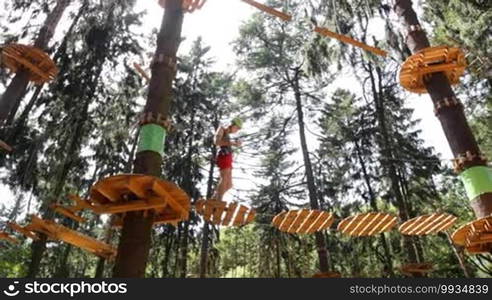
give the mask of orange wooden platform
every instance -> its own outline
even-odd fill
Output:
[[[19,242],[18,240],[12,237],[7,233],[2,231],[0,231],[0,240],[4,240],[14,244],[18,244]]]
[[[427,93],[425,82],[427,75],[443,71],[452,85],[459,83],[461,77],[464,73],[467,64],[464,52],[461,49],[444,46],[440,46],[438,47],[432,47],[423,49],[411,56],[404,62],[399,75],[401,85],[410,92],[419,93]]]
[[[304,234],[310,234],[330,228],[334,221],[334,215],[326,211],[302,209],[303,210],[294,210],[283,212],[275,216],[272,221],[272,225],[281,231],[289,233]]]
[[[260,10],[269,14],[277,17],[287,22],[292,20],[292,16],[288,14],[284,13],[269,6],[265,5],[253,0],[241,0],[244,2]]]
[[[22,69],[27,69],[30,73],[29,80],[37,84],[42,84],[52,80],[55,78],[59,71],[52,59],[43,51],[35,47],[15,43],[6,46],[2,51],[2,62],[8,69],[14,73],[18,72]]]
[[[452,234],[452,239],[455,244],[460,246],[464,246],[468,253],[472,254],[489,253],[492,251],[492,217],[488,217],[479,219],[464,225]]]
[[[252,222],[256,215],[256,211],[253,209],[243,205],[234,202],[230,203],[214,200],[205,200],[201,199],[196,202],[195,207],[197,213],[203,216],[206,221],[215,225],[230,226],[243,226]]]
[[[340,278],[342,277],[340,273],[336,272],[325,272],[321,273],[317,273],[312,276],[312,278]]]
[[[74,213],[83,209],[88,209],[97,214],[122,214],[133,211],[144,211],[153,210],[156,217],[156,223],[173,223],[189,219],[190,199],[186,193],[173,183],[151,176],[135,174],[124,174],[106,178],[96,183],[91,189],[89,199],[83,200],[76,196],[69,196],[76,202],[76,206],[66,207],[69,212]],[[117,227],[118,219],[122,220],[122,216],[115,218]]]
[[[353,236],[372,236],[389,231],[394,228],[397,224],[397,217],[390,214],[372,212],[357,215],[346,218],[340,222],[337,229],[341,232],[348,235]]]
[[[404,265],[400,267],[400,271],[404,274],[409,276],[422,275],[429,273],[433,271],[433,265],[430,263],[410,263]]]
[[[52,221],[42,219],[32,215],[31,224],[26,226],[32,231],[44,234],[53,240],[59,240],[65,242],[99,256],[107,259],[111,259],[115,257],[116,253],[116,249],[107,244],[58,224]]]
[[[453,215],[445,213],[435,213],[428,215],[420,216],[409,220],[400,225],[399,230],[402,234],[407,235],[414,235],[418,236],[425,235],[436,234],[440,232],[445,231],[452,227],[456,223],[457,217]]]

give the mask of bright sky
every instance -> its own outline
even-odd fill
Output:
[[[249,18],[252,13],[257,12],[256,9],[239,0],[208,0],[203,8],[191,14],[186,14],[183,26],[183,35],[187,39],[181,44],[178,55],[187,52],[192,41],[202,35],[204,45],[211,46],[211,56],[217,60],[216,69],[230,71],[235,59],[230,44],[237,37],[240,23]],[[440,125],[433,113],[433,107],[428,95],[418,96],[408,94],[408,105],[415,110],[415,117],[422,120],[420,127],[423,131],[422,136],[428,146],[433,146],[443,159],[451,159],[452,155]],[[137,0],[137,11],[148,10],[148,15],[145,19],[142,30],[150,32],[152,28],[159,28],[164,11],[158,4],[156,0]],[[0,203],[13,203],[13,197],[12,192],[0,185]],[[235,185],[245,189],[252,186],[248,180],[236,180]],[[339,87],[353,89],[353,84],[347,80],[338,80]],[[237,170],[234,176],[243,177],[250,177],[250,174],[241,174]],[[310,144],[315,147],[316,139],[311,138]],[[232,200],[231,192],[224,200]]]

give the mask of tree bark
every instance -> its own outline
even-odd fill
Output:
[[[486,166],[486,162],[479,158],[481,152],[464,114],[462,107],[458,106],[452,106],[441,110],[438,117],[443,129],[451,149],[455,157],[470,151],[473,155],[477,155],[476,159],[465,164],[464,170],[474,166]],[[454,98],[455,94],[447,78],[443,72],[430,74],[425,82],[425,85],[432,100],[435,106],[440,101],[446,98]],[[420,25],[416,12],[412,9],[412,0],[394,0],[394,10],[407,28]],[[492,193],[487,193],[481,195],[474,199],[469,199],[472,201],[471,205],[477,218],[485,217],[492,214]],[[424,30],[413,30],[408,35],[406,40],[409,47],[413,54],[425,48],[430,47],[430,43]]]
[[[4,93],[0,100],[0,126],[4,123],[5,119],[11,114],[15,114],[17,112],[12,110],[16,107],[18,107],[23,97],[26,92],[29,81],[29,71],[22,69],[16,74]],[[39,33],[34,43],[34,46],[43,50],[46,50],[49,42],[52,38],[55,30],[64,12],[72,0],[58,0],[55,7],[47,17],[44,24]]]
[[[298,70],[293,81],[293,87],[295,95],[297,115],[298,115],[298,122],[301,146],[307,181],[309,196],[311,209],[315,210],[319,209],[319,205],[311,161],[309,155],[305,132],[304,117],[301,95],[299,85],[299,74],[300,70]],[[322,232],[316,232],[315,237],[319,260],[319,267],[321,272],[329,272],[329,256],[326,246],[326,241]]]
[[[174,62],[176,61],[176,53],[180,44],[183,19],[183,13],[180,0],[167,0],[166,7],[157,42],[157,48],[154,59],[148,97],[144,112],[149,113],[160,114],[166,118],[169,114],[172,98],[172,86],[175,75],[174,68],[165,63],[164,58],[168,58]],[[128,212],[125,217],[114,270],[114,277],[144,277],[145,269],[150,248],[150,241],[154,215],[152,213]],[[151,151],[137,153],[134,165],[134,173],[145,174],[159,177],[161,173],[161,162],[162,158],[160,154]]]

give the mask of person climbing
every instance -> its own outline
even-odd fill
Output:
[[[231,141],[230,135],[238,132],[242,127],[243,121],[239,118],[234,118],[228,127],[219,127],[215,133],[214,142],[216,146],[221,147],[216,158],[216,162],[220,171],[220,179],[212,199],[222,201],[224,194],[232,188],[232,171],[233,155],[232,146],[239,147],[243,144],[239,141]]]

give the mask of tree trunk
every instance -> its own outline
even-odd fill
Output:
[[[12,111],[16,107],[18,107],[26,91],[29,80],[29,73],[27,70],[23,69],[16,74],[4,93],[0,100],[0,125],[2,125],[5,119],[11,114],[15,115],[16,111]],[[47,17],[44,24],[39,33],[34,43],[34,46],[43,50],[46,50],[49,42],[53,36],[56,28],[65,10],[72,0],[58,0],[55,7]]]
[[[143,113],[161,114],[164,118],[168,117],[172,99],[172,86],[175,75],[174,68],[171,64],[176,62],[176,53],[180,44],[183,19],[183,13],[180,0],[168,0],[166,4],[165,11],[157,41],[157,46],[152,67],[152,75],[149,87],[148,99]],[[125,215],[114,271],[114,277],[144,277],[150,246],[152,225],[154,217],[153,213],[131,212]],[[161,162],[162,158],[159,153],[151,151],[145,151],[137,153],[134,165],[134,173],[145,174],[159,177],[161,173]]]
[[[208,260],[209,238],[210,230],[208,222],[204,222],[203,229],[201,245],[200,262],[200,273],[199,278],[206,278],[207,272]],[[217,147],[212,143],[211,150],[211,156],[209,169],[208,176],[207,189],[206,198],[208,199],[212,196],[213,188],[214,171],[215,167],[215,161],[214,159],[217,153]],[[215,127],[218,127],[218,122],[215,122]]]
[[[299,85],[299,74],[298,72],[293,80],[293,87],[295,95],[299,129],[300,139],[306,176],[307,180],[310,203],[311,209],[315,210],[319,209],[318,199],[313,172],[312,166],[307,145],[305,132],[304,117],[301,95]],[[329,260],[325,237],[322,232],[316,232],[315,235],[316,244],[319,258],[319,267],[321,272],[329,272]]]
[[[464,165],[464,170],[474,166],[486,166],[486,162],[480,159],[481,152],[464,114],[463,108],[457,105],[444,108],[437,114],[451,149],[455,157],[465,154],[468,151],[477,156],[473,161],[469,162]],[[430,74],[425,82],[427,89],[432,100],[435,105],[446,98],[453,99],[455,94],[447,78],[443,72]],[[394,0],[394,7],[395,11],[408,29],[415,26],[420,26],[416,13],[413,9],[411,0]],[[471,205],[477,218],[485,217],[492,214],[492,193],[485,193],[471,200]],[[413,53],[431,46],[424,30],[413,30],[408,35],[406,40],[409,48]]]
[[[366,186],[368,190],[370,201],[370,205],[373,211],[378,211],[376,200],[376,196],[372,188],[371,182],[364,160],[363,160],[360,147],[356,139],[354,142],[358,159],[362,169],[363,176]],[[389,277],[394,277],[393,267],[392,263],[391,254],[385,235],[381,234],[379,237],[385,253],[385,259],[386,257],[385,263],[386,271],[391,276]]]
[[[392,152],[393,145],[386,122],[384,100],[380,86],[381,76],[378,76],[379,84],[376,81],[372,65],[367,65],[367,72],[368,72],[371,85],[371,89],[373,96],[378,124],[378,128],[381,138],[376,140],[383,158],[382,164],[387,170],[387,175],[391,185],[391,191],[399,210],[399,216],[401,221],[404,222],[409,219],[409,215],[402,192],[400,181],[396,170],[393,151]],[[415,264],[417,261],[417,254],[411,238],[405,235],[402,237],[404,246],[410,262]],[[378,69],[376,73],[380,74]]]

